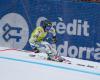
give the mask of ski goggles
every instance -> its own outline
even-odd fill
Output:
[[[44,29],[47,31],[49,31],[51,28],[51,26],[48,26]]]

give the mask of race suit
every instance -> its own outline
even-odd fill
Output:
[[[56,32],[54,28],[55,27],[51,27],[51,29],[47,32],[46,33],[42,27],[36,27],[36,28],[32,33],[30,38],[29,41],[30,44],[33,49],[36,47],[38,49],[39,49],[40,52],[42,52],[46,53],[51,56],[57,55],[57,52],[55,48],[50,44],[48,43],[53,43],[56,41],[52,40],[54,39],[52,38],[56,36]]]

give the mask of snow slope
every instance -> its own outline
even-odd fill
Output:
[[[66,59],[71,62],[69,63],[63,63],[50,61],[37,59],[30,57],[29,54],[34,54],[33,52],[17,50],[16,49],[12,49],[0,47],[0,80],[100,80],[100,63],[88,61],[78,59],[70,58],[66,58]]]

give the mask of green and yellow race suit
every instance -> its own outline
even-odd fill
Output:
[[[32,33],[30,38],[29,41],[31,43],[33,43],[37,41],[37,42],[41,42],[46,36],[47,34],[48,33],[43,31],[45,30],[41,27],[37,27]]]
[[[56,32],[54,28],[52,26],[51,28],[48,32],[44,31],[45,30],[41,27],[36,27],[35,31],[34,29],[29,40],[29,42],[31,46],[33,49],[33,51],[35,47],[36,48],[41,52],[43,52],[51,55],[48,55],[51,57],[55,55],[57,55],[57,53],[56,48],[46,41],[42,41],[44,40],[44,38],[48,37],[46,38],[50,37],[54,36],[52,37],[56,36]],[[48,36],[47,34],[50,34],[48,33],[52,34],[52,36]],[[45,46],[45,47],[44,48],[44,46]]]
[[[52,36],[56,36],[56,32],[54,28],[53,27],[47,32],[46,33],[42,27],[36,27],[35,31],[34,29],[29,40],[30,45],[31,44],[36,44],[34,43],[39,42],[43,41],[43,40],[47,35],[49,33],[53,34],[52,35]],[[48,37],[49,37],[49,36],[48,35]],[[50,35],[50,37],[51,37],[51,36]]]

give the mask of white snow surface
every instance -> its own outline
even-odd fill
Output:
[[[96,62],[89,61],[78,59],[66,57],[66,61],[67,60],[69,61],[65,63],[50,61],[44,60],[34,58],[29,56],[29,54],[36,54],[33,52],[21,50],[12,49],[3,47],[0,47],[0,80],[100,80],[100,63]]]

